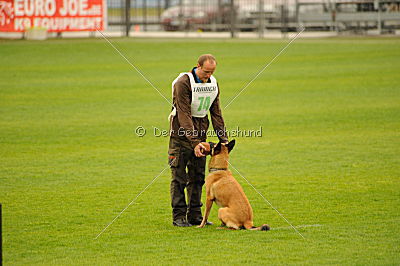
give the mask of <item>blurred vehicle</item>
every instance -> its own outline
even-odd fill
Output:
[[[172,7],[169,8],[164,11],[161,16],[161,20],[164,30],[168,31],[187,30],[210,30],[217,31],[227,29],[230,27],[231,19],[232,17],[230,0],[199,0],[195,1],[183,0],[180,2],[175,2]],[[235,23],[240,30],[250,30],[256,28],[260,14],[260,0],[248,0],[246,1],[236,1],[234,7],[235,11]],[[262,12],[265,19],[278,16],[278,13],[273,5],[269,4],[264,0]]]
[[[212,24],[223,24],[227,22],[226,20],[229,10],[226,4],[221,1],[204,0],[198,1],[183,0],[183,1],[165,10],[161,16],[161,20],[164,30],[168,31],[187,30],[206,30],[207,27]]]

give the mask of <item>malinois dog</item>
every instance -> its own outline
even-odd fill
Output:
[[[215,147],[211,148],[209,143],[201,142],[206,147],[205,151],[210,150],[211,156],[209,164],[209,174],[205,180],[206,190],[206,202],[205,213],[202,222],[198,227],[200,228],[204,227],[209,216],[212,205],[214,201],[220,207],[218,211],[218,217],[221,221],[223,226],[236,230],[240,229],[261,230],[266,231],[271,228],[266,224],[259,227],[253,227],[253,213],[252,208],[242,188],[228,169],[229,152],[232,150],[235,144],[235,139],[226,144],[219,142]]]

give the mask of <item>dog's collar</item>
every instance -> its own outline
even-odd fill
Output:
[[[210,168],[209,170],[210,174],[211,172],[220,171],[225,171],[229,169],[225,168]]]

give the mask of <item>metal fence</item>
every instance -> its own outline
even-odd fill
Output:
[[[283,32],[296,31],[303,27],[310,31],[335,31],[340,32],[345,31],[362,32],[375,29],[381,33],[390,33],[400,28],[400,0],[265,0],[107,0],[108,12],[108,29],[123,30],[127,36],[132,31],[211,31],[216,32],[228,31],[233,36],[240,31],[247,31],[258,32],[261,36],[267,31],[279,31]]]

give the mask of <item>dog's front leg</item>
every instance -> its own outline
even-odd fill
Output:
[[[205,225],[208,219],[213,202],[213,200],[211,198],[207,197],[206,202],[206,207],[202,222],[201,223],[198,227],[199,228],[203,228]]]

